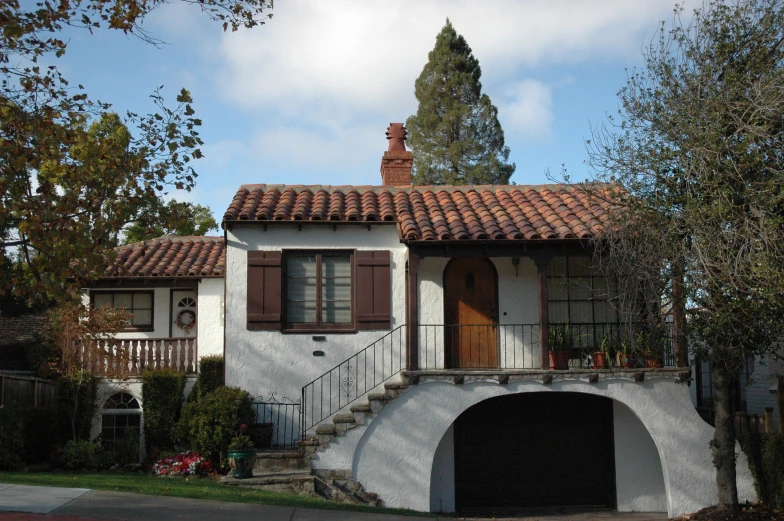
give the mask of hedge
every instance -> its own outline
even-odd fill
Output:
[[[784,433],[750,433],[739,437],[740,444],[746,456],[754,479],[755,487],[759,500],[773,507],[784,508]]]
[[[251,424],[255,418],[255,412],[252,406],[252,398],[249,393],[238,388],[228,387],[219,387],[212,392],[204,395],[198,401],[186,404],[183,411],[181,431],[190,441],[192,449],[208,457],[215,463],[219,463],[221,453],[225,454],[227,447],[239,429],[242,424]]]
[[[174,448],[174,431],[179,418],[183,400],[183,394],[185,383],[185,374],[170,369],[146,370],[142,376],[142,399],[144,406],[144,430],[147,454],[155,450],[168,450]]]
[[[26,409],[5,407],[0,409],[0,469],[7,470],[18,470],[26,463],[35,463],[43,461],[50,455],[56,444],[60,434],[51,421],[51,411],[46,409]]]
[[[224,386],[224,358],[220,355],[210,355],[202,358],[199,364],[199,372],[195,388],[195,400],[212,392],[219,387]]]

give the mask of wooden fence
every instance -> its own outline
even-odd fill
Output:
[[[7,407],[12,407],[31,408],[35,407],[42,408],[48,408],[55,407],[56,403],[56,394],[57,388],[55,383],[50,381],[33,377],[3,373],[0,373],[0,406]]]

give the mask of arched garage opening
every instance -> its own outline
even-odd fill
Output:
[[[620,511],[665,512],[667,508],[664,480],[660,458],[655,443],[638,417],[626,405],[611,399],[582,393],[549,392],[515,394],[485,400],[464,411],[443,435],[434,458],[431,476],[431,511],[451,512],[473,508],[555,506],[585,506],[615,508]]]
[[[616,504],[612,399],[587,394],[553,392],[549,393],[524,393],[493,398],[472,406],[458,417],[454,425],[455,506],[458,510],[493,507],[587,506],[614,508]]]

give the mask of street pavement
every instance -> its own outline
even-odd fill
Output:
[[[182,521],[206,520],[213,521],[236,521],[244,519],[254,519],[269,521],[419,521],[435,519],[431,517],[415,517],[373,513],[351,512],[227,502],[82,489],[0,484],[0,521],[104,521],[113,520],[136,521],[153,521],[157,520]],[[553,509],[519,511],[507,510],[495,512],[474,512],[469,516],[443,517],[439,519],[554,521],[667,521],[666,513],[618,513],[605,510],[596,510],[582,512]]]

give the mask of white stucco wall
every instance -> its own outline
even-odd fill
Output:
[[[708,444],[712,436],[712,429],[698,415],[691,404],[687,387],[669,379],[654,379],[639,383],[624,378],[616,377],[593,384],[578,380],[564,379],[547,386],[533,380],[515,380],[506,385],[487,382],[477,382],[458,386],[443,382],[423,383],[412,387],[399,398],[391,402],[364,431],[355,451],[352,466],[354,477],[370,491],[378,493],[387,506],[429,511],[431,507],[434,462],[445,434],[458,416],[469,407],[486,399],[511,393],[532,392],[583,392],[613,399],[633,411],[652,439],[660,459],[668,516],[675,517],[714,504],[716,500],[715,475]],[[623,489],[618,504],[627,507],[657,504],[655,478],[651,478],[644,490]],[[745,458],[741,453],[738,459],[738,488],[740,501],[756,499],[752,481]],[[637,476],[655,463],[655,459],[643,443],[633,456],[642,460],[636,471]],[[637,431],[633,421],[624,421],[621,416],[622,430]]]
[[[198,287],[198,300],[197,337],[199,357],[210,355],[223,355],[224,331],[224,278],[210,278],[201,280]]]
[[[502,368],[528,368],[541,367],[541,359],[538,344],[538,331],[528,326],[538,324],[538,283],[536,266],[530,258],[520,257],[517,271],[510,257],[489,258],[497,270],[498,282],[499,324],[507,326],[499,328],[498,345],[498,359]],[[420,357],[420,367],[432,369],[444,367],[444,332],[442,327],[427,327],[427,325],[445,325],[443,280],[445,268],[450,258],[428,257],[420,263],[418,276],[419,302],[418,314],[420,327],[419,339]],[[511,325],[524,325],[515,328]]]
[[[430,512],[454,512],[456,507],[455,500],[455,475],[454,452],[454,426],[452,425],[447,430],[440,442],[436,450],[433,460],[433,465],[431,473],[430,508]]]
[[[764,359],[757,356],[750,365],[751,372],[749,382],[744,391],[748,413],[764,414],[766,408],[773,408],[773,414],[774,430],[778,431],[779,415],[777,397],[777,385],[776,374],[784,374],[784,360],[775,360],[771,357]]]
[[[661,463],[656,445],[640,419],[624,403],[613,401],[613,413],[617,510],[623,512],[662,512],[667,510],[666,492]]]
[[[275,331],[249,331],[246,326],[247,304],[247,250],[326,249],[391,250],[392,316],[392,330],[405,322],[405,265],[407,258],[407,248],[399,242],[396,226],[377,225],[370,228],[359,226],[345,226],[333,231],[329,226],[305,226],[299,232],[295,226],[270,226],[267,232],[260,226],[235,226],[227,235],[226,321],[226,385],[239,386],[254,395],[265,398],[274,391],[278,398],[285,397],[298,401],[303,386],[385,335],[389,331],[362,331],[352,334],[330,333],[285,334]],[[327,341],[314,341],[312,336],[325,336]],[[324,351],[324,356],[317,357],[312,354],[315,350]]]

